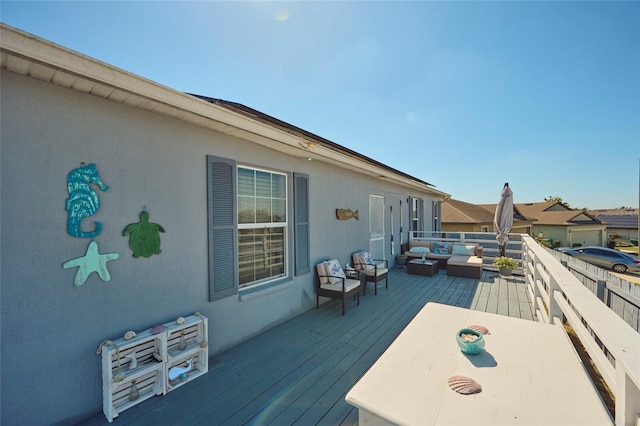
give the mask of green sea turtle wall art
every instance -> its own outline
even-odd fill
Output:
[[[133,252],[133,258],[144,257],[149,257],[155,254],[161,254],[160,243],[160,232],[164,233],[165,231],[161,225],[149,222],[149,214],[145,209],[139,215],[140,221],[136,223],[132,223],[126,226],[123,232],[123,236],[129,236],[129,245]]]

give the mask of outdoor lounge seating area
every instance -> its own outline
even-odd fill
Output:
[[[430,260],[437,260],[440,268],[447,270],[447,274],[453,276],[472,278],[480,279],[483,268],[483,247],[477,244],[459,243],[418,240],[411,239],[409,242],[403,245],[403,253],[407,256],[408,260],[424,258]]]

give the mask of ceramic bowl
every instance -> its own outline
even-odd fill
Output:
[[[460,348],[463,353],[472,355],[480,353],[485,347],[485,341],[483,335],[477,331],[472,329],[467,328],[463,328],[456,333],[456,340]],[[478,336],[476,340],[472,342],[466,340],[461,337],[462,334]]]

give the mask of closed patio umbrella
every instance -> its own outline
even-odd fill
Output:
[[[494,231],[496,234],[496,238],[498,242],[500,251],[500,256],[506,256],[506,246],[509,240],[508,238],[508,234],[511,230],[513,225],[513,193],[509,187],[509,183],[505,183],[504,187],[501,193],[501,197],[496,209],[494,219]]]

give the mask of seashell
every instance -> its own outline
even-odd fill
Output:
[[[474,330],[484,335],[491,334],[487,328],[481,325],[470,325],[466,327],[473,330]]]
[[[468,377],[464,376],[451,376],[448,380],[449,387],[453,390],[461,394],[472,394],[481,392],[482,388],[480,384],[474,380]]]
[[[130,361],[129,369],[132,370],[136,368],[138,364],[137,361],[136,354],[135,350],[129,354],[124,357],[124,358],[128,358]]]
[[[185,318],[183,317],[178,317],[176,320],[176,324],[183,324],[185,322]]]
[[[166,327],[163,325],[156,325],[150,330],[152,334],[157,334],[161,333],[166,330]]]
[[[136,336],[136,333],[133,331],[129,331],[125,333],[124,338],[125,340],[129,340]]]

